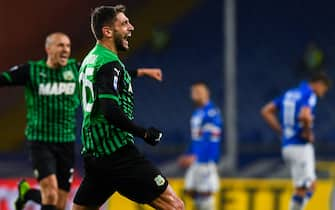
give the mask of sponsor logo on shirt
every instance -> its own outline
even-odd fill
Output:
[[[75,92],[76,83],[65,83],[61,82],[59,83],[51,83],[39,84],[39,95],[63,95],[61,94],[69,95],[73,95]]]

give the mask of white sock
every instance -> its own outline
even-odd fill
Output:
[[[304,198],[296,195],[294,195],[294,197],[293,195],[290,203],[289,210],[303,210],[304,208]]]
[[[200,197],[196,198],[195,202],[196,210],[215,210],[215,201],[214,196],[208,196],[204,197]]]

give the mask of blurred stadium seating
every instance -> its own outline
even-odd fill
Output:
[[[300,4],[287,1],[282,1],[274,4],[264,1],[256,2],[239,2],[238,7],[238,119],[238,132],[240,145],[240,162],[241,166],[260,159],[275,158],[273,166],[277,166],[280,152],[280,141],[264,123],[259,116],[259,109],[266,102],[279,94],[285,89],[296,85],[299,81],[295,73],[296,66],[305,46],[310,39],[317,40],[327,53],[327,72],[333,77],[335,73],[332,69],[334,65],[332,61],[334,57],[334,44],[331,38],[334,33],[327,19],[327,15],[332,15],[328,5],[333,3],[315,5],[309,1],[305,2],[302,8]],[[171,42],[167,50],[159,54],[153,54],[149,45],[138,51],[127,60],[131,66],[146,65],[163,67],[165,75],[165,84],[156,86],[150,82],[138,82],[137,89],[138,112],[137,117],[145,122],[154,122],[167,130],[167,140],[157,149],[153,149],[143,146],[144,150],[156,160],[174,159],[187,145],[188,137],[188,118],[191,105],[188,99],[188,87],[191,82],[200,79],[207,81],[211,84],[214,99],[221,107],[223,94],[222,85],[222,41],[223,33],[220,27],[222,23],[220,8],[221,1],[212,0],[204,2],[170,28],[171,36]],[[331,90],[324,100],[321,100],[317,110],[316,129],[318,138],[317,145],[318,158],[323,159],[332,158],[332,149],[335,145],[334,141],[335,133],[332,127],[335,117],[332,108],[335,92]],[[303,15],[306,14],[314,14],[314,11],[324,11],[326,15]],[[205,16],[203,11],[210,11]]]

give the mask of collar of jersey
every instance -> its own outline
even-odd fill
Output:
[[[308,82],[306,81],[302,81],[300,84],[300,89],[301,87],[304,91],[305,90],[309,92],[313,92],[313,91]]]
[[[69,57],[67,65],[65,67],[55,68],[55,69],[48,66],[46,62],[46,59],[42,59],[35,62],[36,65],[42,67],[47,68],[45,69],[57,70],[61,70],[68,66],[69,65],[75,62],[74,61],[74,60],[70,58]],[[34,63],[34,61],[30,61],[29,63]]]
[[[206,104],[203,106],[196,109],[199,110],[202,111],[200,110],[205,110],[212,106],[212,102],[210,101],[208,101],[207,104]]]
[[[111,56],[117,58],[119,61],[119,59],[118,55],[109,49],[98,43],[96,46],[98,48],[99,48],[104,51]]]

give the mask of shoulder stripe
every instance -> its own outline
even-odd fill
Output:
[[[98,98],[103,99],[112,99],[118,101],[119,101],[119,97],[111,94],[100,94],[99,93]]]
[[[10,82],[12,82],[12,78],[8,72],[4,72],[2,75]]]

